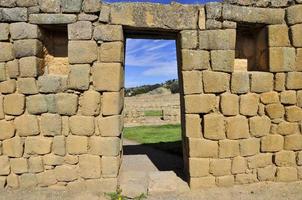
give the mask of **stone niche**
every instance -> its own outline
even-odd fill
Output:
[[[237,71],[268,71],[268,45],[267,30],[266,26],[259,24],[238,24],[237,30],[235,59],[235,63],[234,70]]]
[[[47,74],[60,75],[68,75],[69,71],[68,54],[68,37],[67,26],[59,25],[55,25],[50,26],[44,26],[40,27],[43,36],[44,50],[43,48],[44,56],[45,71]]]

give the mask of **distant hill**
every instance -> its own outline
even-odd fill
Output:
[[[152,85],[144,85],[135,87],[127,88],[125,90],[125,96],[131,97],[129,96],[135,96],[141,94],[149,93],[149,92],[154,94],[154,93],[162,91],[161,87],[162,88],[165,88],[171,91],[171,93],[179,93],[179,87],[178,80],[176,79],[171,79],[173,80],[169,80],[163,83],[156,84]]]

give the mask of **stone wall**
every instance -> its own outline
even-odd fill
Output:
[[[302,179],[302,137],[301,132],[302,106],[302,8],[301,1],[274,0],[270,1],[230,0],[224,3],[210,3],[205,5],[191,5],[129,4],[125,3],[106,5],[96,0],[0,0],[0,119],[0,188],[36,187],[73,188],[85,187],[100,191],[114,191],[118,184],[118,174],[121,158],[121,142],[123,105],[124,55],[124,33],[142,34],[160,37],[174,37],[178,42],[178,53],[180,81],[183,91],[181,95],[184,136],[184,155],[188,178],[191,188],[199,188],[211,186],[226,186],[264,181],[294,181]],[[267,31],[267,42],[261,43],[260,50],[268,50],[267,67],[258,71],[236,72],[234,66],[236,47],[236,33],[243,24],[251,30],[261,24]],[[48,60],[45,51],[47,45],[45,29],[54,32],[59,29],[69,34],[63,36],[68,42],[68,73],[52,73],[45,64]],[[261,65],[251,68],[258,70]]]

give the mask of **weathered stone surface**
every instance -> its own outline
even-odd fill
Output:
[[[284,104],[296,104],[297,102],[297,100],[296,91],[283,91],[282,93],[281,91],[280,97],[281,103]]]
[[[185,119],[186,122],[185,123],[186,136],[192,138],[201,138],[201,119],[199,115],[195,114],[186,114]]]
[[[198,26],[198,27],[200,30],[204,30],[206,27],[205,28],[206,24],[206,16],[205,9],[204,7],[200,7],[199,10]]]
[[[5,23],[0,23],[0,41],[3,40],[8,40],[9,38],[9,24]]]
[[[276,152],[282,150],[284,144],[284,140],[282,136],[280,135],[268,135],[261,138],[261,151],[264,152]]]
[[[118,156],[120,152],[120,142],[121,144],[120,138],[116,137],[91,137],[89,141],[90,151],[91,153],[95,155],[110,156]]]
[[[220,140],[219,143],[219,158],[230,158],[235,157],[240,155],[239,148],[239,141],[233,140]]]
[[[67,13],[77,13],[81,11],[82,4],[82,0],[63,0],[62,2],[61,0],[62,12]]]
[[[29,136],[38,135],[40,131],[39,132],[38,119],[36,116],[32,115],[22,115],[24,116],[17,117],[14,122],[16,127],[17,133],[20,136]]]
[[[101,96],[99,92],[93,91],[86,91],[88,92],[84,92],[83,94],[80,98],[80,111],[82,115],[87,116],[95,116],[99,114],[100,112],[101,104],[100,106],[101,100]]]
[[[68,44],[68,53],[69,63],[74,64],[82,64],[91,63],[97,60],[97,46],[96,42],[92,41],[70,41]]]
[[[48,103],[44,95],[41,95],[40,94],[36,95],[28,96],[26,99],[26,105],[27,109],[30,114],[39,114],[44,113],[48,111],[48,107],[47,103]]]
[[[266,93],[262,93],[260,96],[260,99],[263,104],[270,104],[277,103],[281,102],[279,100],[279,94],[276,92],[264,92]]]
[[[274,181],[275,177],[276,171],[277,168],[274,166],[268,166],[266,167],[257,169],[257,176],[260,181]]]
[[[15,58],[15,54],[13,49],[13,45],[10,43],[4,42],[0,42],[0,46],[1,50],[0,55],[0,62],[3,62],[13,60]]]
[[[122,63],[124,59],[124,44],[121,42],[105,42],[107,43],[102,43],[100,48],[99,49],[99,53],[100,61],[103,62],[118,62]]]
[[[286,11],[287,20],[290,25],[300,23],[302,22],[302,15],[301,13],[302,9],[302,5],[294,5],[296,6],[292,6],[286,9],[287,13]]]
[[[81,64],[83,65],[71,65],[70,67],[70,71],[68,77],[67,84],[70,89],[83,90],[87,90],[89,87],[90,69],[90,65],[86,64]]]
[[[11,188],[15,189],[19,188],[19,180],[18,176],[14,174],[11,174],[7,176],[7,181],[6,179],[7,183],[7,186]]]
[[[76,15],[72,14],[30,14],[29,17],[29,22],[33,24],[68,24],[76,22]]]
[[[276,177],[277,181],[287,182],[294,181],[298,179],[297,174],[297,168],[293,167],[279,167],[278,169],[277,167]]]
[[[24,57],[19,60],[20,72],[20,76],[23,77],[35,77],[41,74],[42,73],[43,63],[42,59],[36,58],[38,57]]]
[[[261,93],[266,92],[272,91],[274,87],[274,75],[270,73],[262,72],[253,72],[251,75],[251,92]]]
[[[211,59],[212,69],[215,71],[229,72],[233,72],[234,68],[235,52],[235,51],[230,50],[226,51],[220,50],[216,50],[218,51],[211,51]]]
[[[19,75],[19,64],[18,60],[12,60],[14,61],[10,61],[6,63],[6,67],[8,72],[9,77],[12,78],[17,78]]]
[[[76,114],[78,102],[78,96],[74,94],[58,93],[60,94],[56,94],[56,107],[58,114],[70,116]]]
[[[53,139],[53,147],[52,145],[53,149],[52,150],[55,155],[64,156],[65,156],[66,152],[65,137],[63,136],[55,136]]]
[[[100,156],[90,155],[80,155],[79,158],[79,172],[81,177],[86,178],[100,178],[101,174],[101,161]]]
[[[40,1],[39,2],[40,8],[42,12],[49,13],[56,13],[60,12],[61,1],[59,0],[43,1],[44,0]]]
[[[11,138],[15,135],[15,128],[12,122],[11,121],[7,121],[4,120],[0,121],[0,140],[3,140]]]
[[[0,2],[0,6],[3,7],[12,7],[16,6],[16,0],[3,0],[1,1]]]
[[[217,19],[221,18],[222,14],[222,4],[219,2],[210,2],[205,5],[207,19]]]
[[[47,171],[40,173],[36,175],[38,185],[42,187],[50,186],[53,185],[57,183],[56,177],[54,171],[55,170],[47,170]]]
[[[209,52],[200,50],[182,50],[182,68],[184,71],[197,70],[208,69],[210,66],[209,61],[210,57]]]
[[[61,135],[62,129],[62,120],[60,115],[56,114],[43,114],[40,119],[40,123],[41,133],[45,136],[52,136]]]
[[[204,91],[207,93],[219,93],[227,91],[229,87],[230,77],[230,75],[226,73],[218,72],[204,71],[203,74],[203,81]]]
[[[78,177],[77,171],[75,167],[76,166],[67,165],[63,165],[61,166],[57,166],[54,170],[55,176],[58,182],[59,181],[73,181],[77,179]]]
[[[276,165],[281,167],[294,166],[296,165],[296,157],[295,152],[291,151],[280,151],[275,154],[275,158],[274,160]]]
[[[27,173],[25,174],[21,174],[23,175],[19,176],[19,181],[21,189],[22,188],[32,188],[36,186],[37,186],[37,182],[36,175],[33,173]]]
[[[200,49],[217,50],[235,50],[236,32],[234,29],[226,29],[224,30],[214,30],[200,31],[199,34],[199,47]]]
[[[203,92],[202,79],[202,72],[198,71],[184,71],[182,72],[183,80],[183,84],[184,94],[199,94]]]
[[[269,134],[271,126],[271,122],[269,118],[266,116],[257,116],[250,118],[249,121],[250,132],[252,136],[259,137],[264,136]]]
[[[297,48],[296,51],[296,58],[295,69],[298,71],[302,71],[302,48]]]
[[[185,96],[185,107],[186,113],[194,114],[203,113],[209,113],[210,111],[215,109],[216,103],[216,96],[212,94],[202,94],[200,95],[189,95]]]
[[[123,39],[124,39],[122,26],[116,25],[101,25],[103,24],[96,26],[94,29],[93,37],[95,40],[108,41],[123,41]]]
[[[268,116],[272,119],[281,118],[284,116],[285,112],[284,107],[283,108],[282,104],[278,103],[276,104],[270,104],[265,107],[266,112]]]
[[[241,95],[240,98],[240,114],[248,116],[253,116],[257,115],[258,108],[259,102],[259,97],[258,95],[253,93],[248,93],[250,94]]]
[[[23,153],[23,143],[20,137],[16,136],[16,137],[3,141],[3,154],[8,156],[10,157],[14,157],[19,158],[17,157],[22,157]]]
[[[208,177],[196,177],[196,178],[194,177],[190,178],[190,188],[194,190],[200,189],[203,188],[209,188],[214,187],[216,186],[215,177],[211,176],[206,176]]]
[[[20,93],[25,94],[36,94],[38,93],[38,89],[36,84],[36,80],[33,78],[19,78],[17,82],[18,90]]]
[[[43,75],[38,78],[38,80],[37,84],[41,93],[56,93],[62,91],[62,84],[61,77],[52,75]]]
[[[64,157],[55,155],[53,154],[46,154],[48,155],[44,155],[43,158],[43,164],[46,165],[53,166],[62,165],[64,161]]]
[[[240,141],[240,155],[243,156],[250,156],[254,155],[259,154],[260,150],[260,139],[256,138],[249,138]]]
[[[287,121],[292,122],[298,122],[302,120],[302,108],[295,106],[288,106],[290,107],[286,107],[285,112],[285,114]]]
[[[189,153],[190,157],[211,158],[217,158],[218,156],[218,142],[204,139],[190,138],[189,141]]]
[[[210,162],[210,173],[214,175],[215,176],[220,176],[227,175],[231,174],[231,160],[229,159],[212,159]]]
[[[84,136],[79,136],[69,135],[66,140],[66,144],[67,152],[72,155],[82,154],[87,153],[88,149],[88,138]]]
[[[234,93],[239,94],[243,94],[248,92],[250,88],[249,84],[249,74],[245,72],[234,72],[236,73],[232,73],[231,80],[231,91]]]
[[[226,134],[228,139],[237,139],[248,138],[249,136],[249,132],[248,121],[246,117],[237,115],[239,116],[225,118],[227,119],[226,120]]]
[[[18,58],[35,56],[42,57],[42,48],[43,48],[42,44],[39,40],[35,39],[27,39],[25,40],[18,40],[14,42],[14,46],[15,56]],[[20,71],[22,67],[20,66]],[[33,59],[35,58],[30,58]],[[31,59],[30,61],[32,61]],[[21,65],[21,63],[19,64]]]
[[[38,156],[36,157],[31,157],[28,159],[29,171],[31,173],[38,173],[44,171],[44,167],[42,157]]]
[[[92,75],[93,79],[93,83],[97,91],[110,91],[115,92],[120,91],[123,86],[124,80],[124,71],[122,65],[119,63],[95,63],[93,66]]]
[[[102,98],[102,112],[104,116],[115,115],[119,115],[121,112],[123,107],[124,101],[123,95],[124,96],[123,90],[119,91],[121,92],[104,92]]]
[[[252,169],[258,168],[262,168],[267,166],[272,165],[272,154],[268,153],[260,153],[262,154],[258,154],[247,158],[249,168]]]
[[[288,89],[302,89],[302,72],[289,72],[287,76],[286,87]]]
[[[96,0],[83,0],[83,11],[87,13],[91,13],[98,12],[100,11],[100,7],[101,5],[100,1]]]
[[[227,116],[231,116],[236,115],[239,113],[239,97],[237,95],[226,93],[225,93],[221,95],[220,105],[222,113]]]
[[[68,39],[73,40],[88,40],[92,38],[92,23],[88,21],[78,21],[78,22],[71,24],[68,25]]]
[[[93,135],[94,131],[95,131],[94,118],[89,116],[73,116],[69,118],[69,125],[71,133],[75,135],[85,136],[89,136]]]
[[[204,125],[204,137],[208,139],[215,140],[225,139],[226,138],[225,133],[225,125],[224,116],[219,114],[207,114],[209,115],[205,115],[203,119]]]
[[[102,157],[101,164],[102,164],[101,168],[102,173],[102,177],[107,178],[113,178],[117,177],[119,171],[120,159],[119,157],[103,156]]]
[[[281,25],[269,25],[268,28],[268,45],[271,47],[285,47],[290,46],[289,33],[289,31],[287,25],[283,25],[283,24]]]
[[[26,8],[22,8],[16,7],[14,8],[3,8],[2,11],[2,17],[4,21],[11,22],[20,22],[27,21],[28,17],[27,14],[27,10]]]
[[[52,140],[51,138],[41,137],[37,136],[35,137],[27,137],[25,140],[25,152],[28,154],[32,155],[34,154],[43,155],[47,154],[51,152]]]
[[[198,45],[198,33],[197,31],[189,30],[183,30],[185,31],[181,31],[181,48],[184,49],[196,49]]]
[[[13,115],[21,115],[24,111],[25,103],[25,99],[24,95],[20,94],[9,94],[4,97],[3,106],[4,104],[4,111],[6,114]]]
[[[269,60],[270,72],[284,72],[293,71],[295,67],[295,50],[294,48],[286,47],[273,47],[269,49]]]
[[[9,160],[8,156],[0,156],[0,175],[8,175],[10,172],[10,167]]]
[[[245,172],[247,168],[247,162],[245,158],[243,157],[238,156],[234,158],[233,157],[232,164],[232,168],[231,170],[232,174],[236,174],[245,173]]]
[[[197,177],[208,176],[209,174],[209,163],[210,163],[209,159],[205,158],[189,158],[189,167],[190,177]]]
[[[284,137],[284,149],[287,150],[302,150],[302,135],[298,133],[296,134],[288,135]]]
[[[299,125],[296,123],[284,122],[280,122],[282,123],[278,124],[277,131],[278,134],[283,135],[289,135],[301,132],[299,130]]]
[[[3,94],[10,94],[15,92],[16,90],[16,81],[13,79],[11,79],[0,83],[0,92]]]
[[[37,0],[16,0],[16,2],[17,6],[22,7],[32,7],[37,5],[38,4]]]
[[[122,117],[119,115],[114,115],[116,116],[112,116],[100,118],[98,120],[98,126],[101,136],[106,137],[117,137],[121,135],[123,127]]]
[[[110,19],[110,6],[103,4],[102,3],[101,10],[99,17],[99,21],[102,22],[106,22],[108,23]]]
[[[216,183],[218,187],[229,187],[234,185],[234,176],[228,175],[227,176],[223,176],[219,177],[216,178]]]
[[[41,33],[40,30],[37,25],[30,24],[23,22],[17,22],[19,23],[14,23],[10,24],[10,30],[11,38],[15,40],[24,39],[36,39],[41,37]]]

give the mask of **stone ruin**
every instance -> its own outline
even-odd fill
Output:
[[[183,135],[184,160],[188,183],[192,189],[214,186],[227,186],[265,181],[296,181],[302,179],[302,137],[301,133],[302,107],[302,0],[229,0],[222,3],[209,3],[205,5],[182,5],[174,3],[170,5],[143,3],[127,3],[107,4],[94,0],[0,0],[0,119],[0,188],[48,187],[53,188],[76,188],[82,184],[103,191],[114,191],[118,185],[119,169],[122,158],[123,101],[124,59],[125,37],[173,39],[177,41],[179,73],[181,88],[181,104]]]

